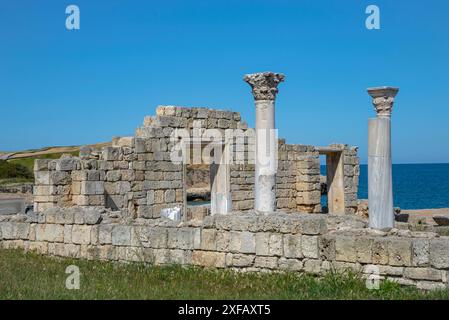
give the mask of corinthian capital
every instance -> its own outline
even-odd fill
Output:
[[[369,88],[368,91],[369,95],[372,97],[372,101],[376,111],[378,117],[391,117],[392,109],[393,109],[394,99],[400,88],[390,87],[378,87],[376,88]]]
[[[270,72],[264,72],[262,73],[248,74],[244,76],[244,80],[251,86],[253,95],[255,100],[275,100],[278,91],[277,87],[279,83],[284,81],[285,77],[283,74]]]

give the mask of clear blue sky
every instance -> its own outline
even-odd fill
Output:
[[[424,162],[449,162],[449,1],[362,0],[246,1],[109,1],[0,0],[0,150],[9,151],[53,145],[74,145],[109,141],[113,135],[132,135],[145,115],[154,114],[156,106],[160,104],[215,107],[239,111],[252,127],[254,120],[254,108],[249,86],[241,79],[245,73],[270,71],[286,73],[286,81],[280,85],[276,113],[279,134],[289,142],[319,145],[341,142],[360,146],[361,161],[366,162],[367,119],[375,115],[370,99],[366,92],[366,87],[388,85],[400,87],[393,113],[393,161],[397,163]],[[81,12],[81,30],[69,31],[65,28],[65,7],[70,4],[78,5]],[[365,29],[365,9],[370,3],[380,7],[381,30]]]

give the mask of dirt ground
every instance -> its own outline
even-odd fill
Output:
[[[433,219],[434,216],[444,216],[449,218],[449,208],[442,208],[440,209],[428,209],[406,210],[401,210],[401,214],[409,214],[409,221],[411,219],[410,218],[415,219],[424,218],[427,224],[433,225],[437,225]]]

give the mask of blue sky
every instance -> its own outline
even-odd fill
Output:
[[[113,136],[133,134],[145,115],[154,114],[157,105],[166,104],[213,107],[239,111],[252,127],[254,120],[254,108],[249,86],[241,79],[245,73],[270,71],[286,73],[286,81],[280,85],[277,101],[276,119],[279,135],[286,138],[288,142],[318,145],[341,142],[359,146],[362,162],[366,161],[367,119],[375,115],[366,87],[388,85],[400,87],[393,113],[393,161],[397,163],[430,162],[449,162],[449,0],[409,1],[352,0],[256,1],[107,1],[93,0],[53,1],[12,1],[0,0],[0,150],[16,150],[54,145],[74,145],[109,141]],[[69,31],[65,28],[65,7],[70,4],[78,5],[81,12],[81,30]],[[370,3],[380,7],[381,30],[365,29],[365,9]]]

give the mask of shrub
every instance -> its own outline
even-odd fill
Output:
[[[0,179],[22,178],[29,179],[33,179],[33,174],[27,167],[17,163],[9,162],[5,160],[0,160]]]

